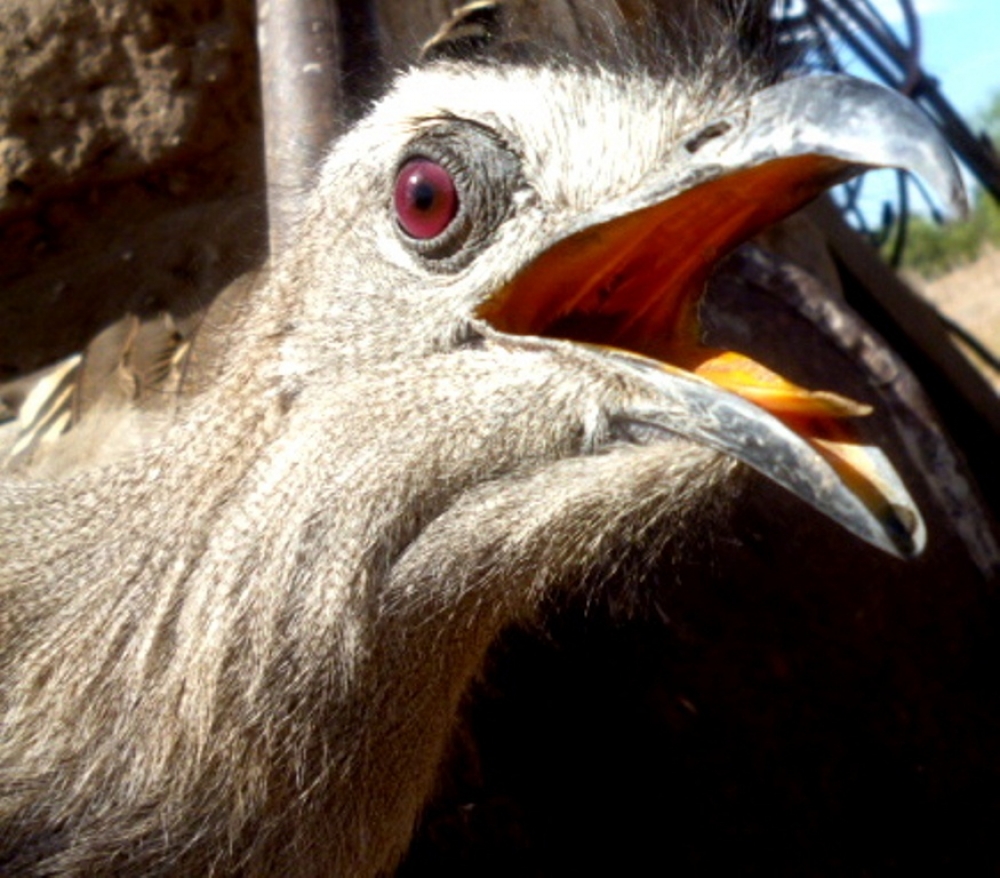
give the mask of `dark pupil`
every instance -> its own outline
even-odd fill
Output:
[[[413,207],[419,211],[424,212],[429,211],[434,205],[437,194],[436,190],[432,183],[426,180],[422,180],[417,182],[412,191]]]

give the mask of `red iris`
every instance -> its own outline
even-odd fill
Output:
[[[394,206],[399,224],[405,233],[416,239],[427,240],[437,237],[450,225],[458,210],[458,194],[451,174],[439,164],[427,158],[414,158],[403,166],[397,177],[394,194]]]

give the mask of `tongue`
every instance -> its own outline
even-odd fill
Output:
[[[758,362],[740,353],[695,347],[676,355],[677,364],[722,387],[751,401],[786,421],[815,418],[832,420],[864,416],[873,411],[870,406],[829,391],[814,391],[803,388],[787,380]]]

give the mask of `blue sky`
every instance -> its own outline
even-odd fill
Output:
[[[1000,93],[1000,0],[915,0],[914,4],[920,20],[921,65],[926,74],[937,79],[943,94],[977,134],[976,116],[986,109],[994,95]],[[891,171],[877,171],[867,174],[861,202],[872,226],[878,226],[883,200],[895,201],[896,181]],[[873,4],[905,40],[903,18],[898,0],[870,0]],[[856,68],[847,62],[848,71],[864,77],[867,73],[858,61]],[[918,196],[910,206],[919,213],[925,213],[926,206]],[[964,173],[967,187],[972,191],[976,185],[968,173]],[[845,53],[841,60],[849,61]]]
[[[985,109],[992,95],[1000,92],[1000,0],[916,0],[915,5],[921,22],[922,64],[925,71],[939,80],[944,94],[964,117]],[[902,18],[897,0],[874,0],[874,4],[891,24],[901,23]]]

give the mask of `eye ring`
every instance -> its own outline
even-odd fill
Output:
[[[403,233],[417,241],[430,241],[439,237],[449,229],[458,214],[460,205],[458,190],[454,178],[447,168],[427,156],[417,155],[406,161],[397,174],[393,195],[393,205],[396,221]]]
[[[525,186],[517,153],[491,130],[479,124],[460,120],[450,120],[424,131],[409,144],[396,163],[394,173],[386,179],[386,217],[403,246],[424,270],[452,273],[464,268],[490,243],[493,234],[514,208],[513,193]]]

